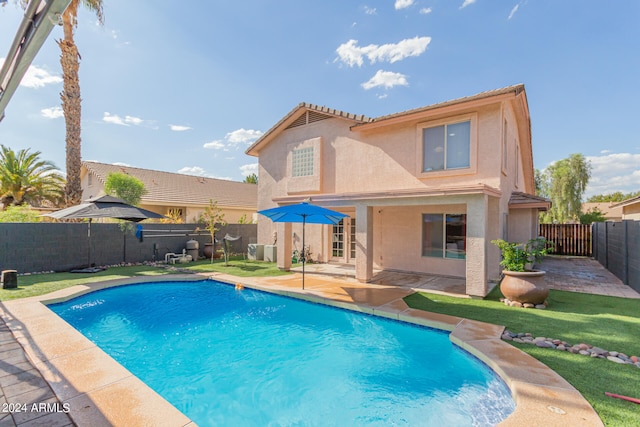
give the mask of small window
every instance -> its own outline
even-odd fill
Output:
[[[443,258],[466,259],[466,214],[423,214],[422,237],[422,256]]]
[[[314,174],[314,147],[306,147],[293,150],[292,155],[292,177],[311,176]]]
[[[471,125],[470,121],[464,121],[459,123],[447,124],[423,129],[423,172],[438,171],[453,169],[470,168],[470,145]]]
[[[92,186],[93,184],[93,175],[94,174],[90,173],[87,175],[88,185],[88,186]]]

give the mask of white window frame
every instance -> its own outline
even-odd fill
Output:
[[[475,174],[477,171],[477,147],[478,143],[477,126],[478,119],[476,113],[454,116],[442,119],[419,123],[417,126],[416,142],[416,176],[420,178],[436,178],[446,176]],[[470,121],[469,167],[428,171],[423,171],[424,151],[423,130],[428,128],[459,123],[467,121]]]

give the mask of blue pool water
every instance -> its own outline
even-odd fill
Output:
[[[164,282],[122,286],[92,293],[49,307],[157,392],[201,426],[377,425],[382,426],[483,426],[497,424],[513,411],[514,404],[507,386],[481,362],[452,344],[445,332],[247,289],[239,291],[229,284],[208,280],[196,282]]]

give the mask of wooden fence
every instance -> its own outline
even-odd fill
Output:
[[[539,224],[539,235],[544,237],[551,243],[549,253],[561,255],[588,256],[592,256],[592,228],[590,224]]]

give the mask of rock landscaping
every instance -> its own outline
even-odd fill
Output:
[[[546,309],[546,301],[542,304],[522,303],[517,301],[513,301],[507,298],[501,298],[500,301],[506,305],[508,306],[520,308],[527,308]]]
[[[574,354],[579,354],[590,357],[606,359],[612,362],[620,364],[630,364],[640,368],[640,358],[637,356],[628,356],[622,353],[614,351],[610,351],[584,343],[576,344],[572,345],[562,340],[544,337],[534,337],[529,333],[516,333],[505,330],[501,337],[504,340],[533,345],[543,348],[548,348],[563,351],[567,351]]]

